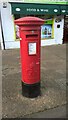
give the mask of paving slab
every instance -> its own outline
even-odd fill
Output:
[[[56,107],[61,106],[66,104],[66,44],[62,44],[64,45],[56,45],[41,47],[41,96],[39,96],[36,98],[30,99],[32,98],[27,98],[22,96],[21,78],[21,71],[20,54],[20,50],[18,49],[6,50],[2,52],[2,117],[5,118],[21,118],[28,115],[38,112],[42,112],[42,111],[51,109]]]
[[[66,111],[66,105],[65,105],[51,109],[42,111],[43,112],[39,112],[25,116],[23,117],[26,118],[67,118]]]

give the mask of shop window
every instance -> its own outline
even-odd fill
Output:
[[[53,19],[45,19],[45,24],[41,26],[41,38],[44,39],[51,39],[55,37],[53,37],[54,35],[54,29],[53,25],[54,25]]]
[[[14,24],[15,32],[15,40],[18,40],[16,41],[20,40],[19,30],[19,26],[18,26]],[[14,20],[19,19],[21,17],[20,14],[14,14]]]

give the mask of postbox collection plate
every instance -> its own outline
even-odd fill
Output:
[[[32,42],[28,43],[28,49],[29,55],[36,55],[36,42]]]

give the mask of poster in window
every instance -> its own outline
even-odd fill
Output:
[[[50,25],[47,24],[46,25],[42,25],[41,28],[41,38],[43,39],[47,38],[45,39],[48,39],[52,37],[52,24],[48,24]]]
[[[16,39],[19,39],[20,37],[19,30],[19,26],[15,25],[16,33]]]

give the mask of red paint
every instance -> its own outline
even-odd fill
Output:
[[[21,18],[17,20],[15,20],[15,23],[20,26],[20,38],[21,36],[22,40],[20,40],[20,50],[21,56],[22,72],[22,82],[26,83],[27,84],[32,84],[36,83],[40,81],[40,46],[41,46],[40,44],[41,40],[40,42],[41,36],[41,26],[44,22],[45,21],[36,17],[23,17],[25,18]],[[29,55],[29,43],[36,43],[36,54],[34,55]]]

